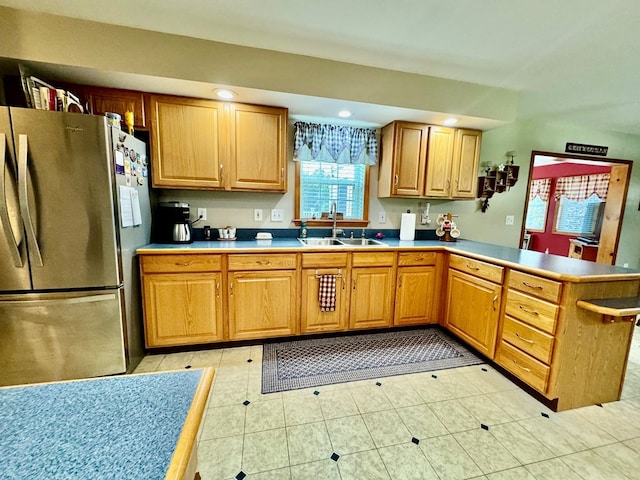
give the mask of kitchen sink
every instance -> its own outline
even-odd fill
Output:
[[[385,246],[386,244],[377,240],[368,238],[345,238],[338,240],[343,244],[349,246]]]
[[[325,237],[323,238],[312,237],[308,238],[297,238],[304,246],[384,246],[385,244],[377,240],[364,238],[337,238]]]
[[[344,246],[338,239],[330,238],[317,238],[311,237],[309,238],[297,238],[301,243],[306,246]]]

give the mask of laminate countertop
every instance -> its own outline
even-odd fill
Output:
[[[107,480],[183,478],[177,472],[189,462],[190,448],[184,449],[188,436],[193,436],[191,422],[199,423],[209,392],[213,375],[213,368],[162,373],[137,374],[72,381],[0,388],[0,478],[5,479],[80,479]]]
[[[640,279],[640,270],[626,268],[544,253],[460,239],[455,242],[444,242],[436,240],[423,240],[407,241],[394,238],[383,238],[384,245],[362,246],[304,246],[295,238],[275,238],[271,240],[228,241],[196,241],[190,244],[150,244],[137,249],[137,253],[145,255],[156,254],[231,253],[280,253],[289,252],[380,251],[443,250],[499,265],[558,280],[578,282],[633,280]]]

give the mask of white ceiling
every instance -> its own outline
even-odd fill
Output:
[[[520,92],[518,116],[522,118],[541,118],[575,125],[640,134],[640,3],[636,0],[547,0],[529,1],[497,0],[392,0],[182,0],[178,1],[120,0],[0,0],[1,5],[213,40],[312,56],[505,88]],[[372,124],[384,122],[385,114],[376,105],[366,119]],[[393,117],[411,120],[410,115],[420,113],[400,108],[402,115]],[[332,105],[327,111],[342,108],[342,102],[325,101]],[[185,83],[180,88],[196,90],[198,86]],[[298,108],[290,106],[290,114],[295,117]],[[312,99],[298,98],[304,104]]]

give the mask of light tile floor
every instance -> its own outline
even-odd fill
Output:
[[[216,376],[200,435],[199,468],[203,480],[339,480],[412,479],[455,480],[467,479],[518,480],[640,479],[640,332],[638,328],[633,342],[621,401],[556,413],[549,410],[488,365],[400,376],[263,395],[261,391],[262,345],[163,355],[147,355],[137,369],[136,373],[208,366],[216,367]]]

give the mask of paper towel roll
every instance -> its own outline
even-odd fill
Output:
[[[416,214],[412,213],[403,213],[402,215],[400,231],[400,240],[414,240],[415,234]]]

